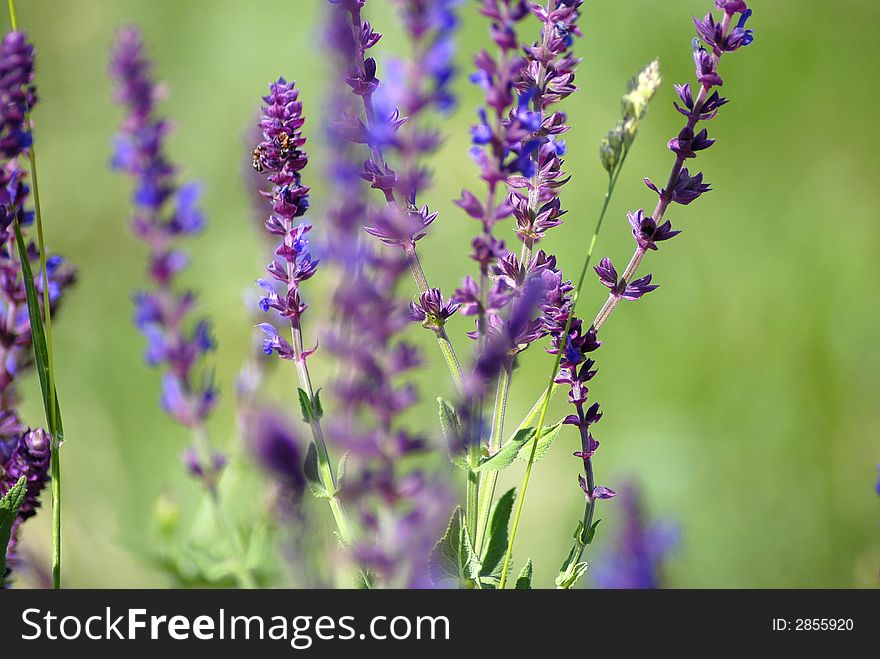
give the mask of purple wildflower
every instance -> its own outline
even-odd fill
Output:
[[[191,320],[196,301],[194,292],[176,287],[176,276],[188,265],[188,255],[179,248],[179,239],[198,234],[204,228],[204,218],[198,206],[200,186],[194,183],[179,185],[176,180],[177,168],[168,161],[164,151],[164,140],[169,131],[169,125],[155,113],[161,87],[152,80],[152,63],[146,57],[141,35],[137,28],[128,26],[119,30],[112,50],[109,71],[115,87],[114,99],[128,111],[117,138],[111,165],[134,179],[132,228],[135,234],[149,249],[148,273],[152,285],[150,289],[136,293],[134,322],[147,340],[145,359],[148,365],[163,368],[161,403],[166,412],[179,423],[193,429],[201,428],[216,405],[217,393],[212,374],[203,364],[205,356],[216,348],[206,319]],[[189,471],[206,474],[206,482],[213,482],[219,462],[210,455],[199,455],[199,467]]]
[[[426,439],[402,427],[401,417],[417,400],[419,394],[407,378],[421,362],[417,349],[399,338],[413,318],[440,329],[459,304],[446,300],[438,290],[429,288],[408,308],[395,292],[408,269],[407,255],[437,215],[415,205],[416,180],[421,176],[408,166],[397,172],[385,164],[382,147],[414,157],[427,151],[403,143],[413,135],[399,134],[389,143],[360,139],[347,128],[355,121],[367,127],[367,136],[373,135],[377,124],[367,120],[371,108],[383,108],[376,121],[388,111],[382,86],[375,77],[375,64],[364,54],[381,36],[359,16],[364,2],[334,2],[338,7],[330,13],[330,42],[341,76],[346,76],[354,95],[333,98],[327,118],[334,156],[329,178],[332,185],[331,204],[326,215],[329,224],[325,249],[328,260],[346,273],[333,298],[338,320],[325,344],[340,362],[340,372],[332,387],[340,406],[327,428],[328,439],[349,452],[347,473],[340,496],[359,512],[363,534],[353,549],[359,563],[372,569],[385,585],[427,586],[426,557],[442,528],[449,507],[445,487],[417,469],[406,469],[404,459],[427,450]],[[408,14],[421,6],[430,11],[450,3],[400,3],[406,19],[415,21],[421,14]],[[379,207],[370,205],[362,179],[383,191],[386,203]],[[436,85],[402,90],[404,103],[427,108],[413,99]],[[370,232],[385,245],[359,239],[360,221],[367,217]],[[406,29],[414,39],[427,35],[414,23]],[[358,166],[367,154],[367,167]],[[406,125],[414,125],[411,114]],[[373,107],[375,91],[379,102]]]
[[[599,276],[601,283],[611,290],[612,294],[627,300],[638,300],[646,294],[659,287],[651,284],[652,279],[652,275],[647,275],[628,284],[624,279],[619,279],[617,272],[609,258],[603,258],[599,265],[594,268]]]
[[[34,50],[23,32],[13,31],[5,35],[0,46],[0,156],[6,160],[13,160],[31,145],[31,134],[26,125],[25,115],[37,102],[36,90],[33,84],[34,72]]]
[[[641,209],[635,213],[627,213],[628,219],[639,247],[644,250],[650,249],[651,250],[658,250],[656,243],[671,239],[682,232],[673,230],[671,224],[668,220],[661,225],[657,225],[653,218],[644,216],[644,211]]]

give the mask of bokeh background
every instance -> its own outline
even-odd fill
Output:
[[[841,0],[819,12],[792,0],[754,1],[756,43],[723,61],[724,93],[733,100],[711,127],[719,144],[699,160],[715,190],[691,207],[676,207],[670,218],[686,232],[647,262],[662,288],[640,303],[623,305],[606,328],[593,395],[604,407],[597,466],[600,482],[614,487],[632,478],[642,483],[651,516],[678,522],[684,535],[666,570],[673,587],[876,587],[880,565],[880,501],[874,491],[880,454],[877,374],[880,364],[878,133],[873,127],[879,92],[869,81],[880,66],[878,49],[867,48],[880,24],[880,7],[872,0]],[[59,390],[65,416],[65,581],[73,587],[167,586],[168,578],[142,557],[156,542],[154,503],[163,494],[178,500],[186,525],[198,518],[199,494],[178,463],[187,433],[165,417],[157,405],[158,376],[141,363],[142,339],[131,326],[131,292],[142,284],[144,252],[127,230],[129,181],[107,169],[112,134],[120,120],[104,70],[114,28],[129,21],[141,25],[169,94],[163,108],[177,126],[168,148],[187,176],[205,182],[208,231],[195,242],[187,281],[200,289],[202,310],[213,318],[219,343],[218,377],[225,397],[210,427],[218,444],[235,446],[233,384],[254,336],[245,300],[261,270],[262,251],[243,174],[250,158],[245,136],[267,82],[280,75],[300,81],[312,134],[317,139],[326,73],[319,45],[322,0],[20,0],[20,21],[37,45],[40,103],[35,114],[48,242],[80,267],[80,281],[55,322]],[[692,80],[690,16],[707,12],[710,0],[593,0],[586,5],[579,93],[566,102],[573,128],[568,137],[567,223],[546,241],[570,273],[578,267],[604,191],[604,173],[596,157],[598,141],[615,120],[626,79],[658,55],[665,80],[627,165],[597,249],[621,263],[632,251],[625,211],[653,203],[642,177],[665,178],[672,160],[664,145],[682,124],[672,105],[672,83]],[[443,125],[449,139],[434,162],[437,184],[427,200],[442,215],[420,248],[431,281],[450,291],[472,266],[465,254],[476,225],[450,203],[477,174],[466,153],[479,92],[461,76],[459,111]],[[574,432],[570,427],[534,474],[516,554],[536,558],[536,585],[551,585],[581,511]],[[539,393],[550,363],[538,349],[523,359],[508,409],[513,424]],[[420,379],[425,402],[411,418],[436,434],[434,400],[447,380],[426,337],[413,329],[435,366]],[[484,21],[465,0],[459,55],[464,73],[474,50],[486,42]],[[371,0],[371,19],[387,36],[378,50],[384,55],[401,47],[391,1]],[[40,560],[47,561],[50,539],[47,513],[28,523],[25,543]],[[617,520],[614,502],[602,505],[599,547],[611,541]],[[26,420],[42,421],[37,382],[24,383]],[[317,173],[325,156],[314,138],[313,189],[319,231],[322,187]],[[605,290],[593,282],[581,303],[585,311],[602,303]],[[278,398],[294,404],[285,380],[278,380]],[[459,344],[467,326],[459,319],[451,328]],[[522,464],[507,479],[518,485]]]

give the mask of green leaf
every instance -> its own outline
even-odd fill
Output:
[[[573,588],[586,572],[588,568],[588,562],[576,562],[568,565],[559,575],[556,580],[557,587],[561,589],[569,589]]]
[[[462,538],[460,548],[460,564],[462,581],[467,585],[479,583],[481,570],[481,563],[474,549],[472,539],[466,524],[464,524],[464,515],[462,515],[461,530],[462,528]]]
[[[298,388],[298,395],[303,421],[309,424],[315,417],[315,413],[311,399],[308,393],[301,388]]]
[[[429,571],[432,581],[437,585],[448,580],[455,580],[464,585],[479,584],[481,564],[474,550],[470,534],[464,522],[464,512],[460,506],[454,510],[448,526],[443,536],[431,552],[429,559]]]
[[[515,589],[525,589],[530,590],[533,573],[533,564],[530,558],[522,569],[515,583]]]
[[[597,527],[601,523],[602,519],[597,519],[591,526],[588,532],[584,535],[582,539],[578,539],[585,545],[590,545],[595,537]],[[581,522],[581,528],[584,526]]]
[[[439,418],[442,433],[447,443],[450,462],[454,465],[465,471],[469,471],[469,466],[461,444],[463,433],[462,425],[453,405],[442,398],[437,398],[439,406]]]
[[[459,558],[462,533],[462,522],[463,511],[459,505],[453,512],[446,530],[443,536],[436,544],[429,557],[429,568],[430,576],[435,585],[439,585],[445,581],[452,579],[459,580],[461,575]]]
[[[529,427],[520,430],[510,439],[492,456],[485,460],[477,467],[473,470],[474,472],[495,471],[500,471],[506,468],[515,460],[518,453],[530,438],[534,436],[534,428]]]
[[[321,419],[324,414],[322,404],[320,398],[320,394],[321,388],[315,391],[314,397],[313,408],[313,414],[315,419]]]
[[[500,571],[502,561],[505,555],[508,544],[508,527],[511,513],[516,494],[515,488],[512,488],[499,498],[492,513],[488,530],[489,537],[482,559],[482,576],[491,576]]]
[[[314,496],[321,498],[329,498],[330,495],[321,480],[318,468],[317,448],[314,441],[309,443],[305,458],[304,467],[304,472],[309,488]]]
[[[26,245],[18,221],[13,222],[23,274],[32,338],[36,369],[38,373],[46,417],[49,428],[50,434],[59,446],[63,439],[63,428],[57,394],[51,381],[49,367],[48,348],[38,294],[35,287],[34,280]],[[50,401],[53,397],[55,402],[53,415]],[[53,395],[50,397],[50,387]]]
[[[0,586],[2,583],[6,568],[6,553],[11,537],[12,528],[24,501],[27,491],[26,476],[21,476],[17,482],[0,500]]]
[[[544,427],[535,447],[534,462],[540,461],[547,453],[550,447],[559,436],[563,423],[561,419],[560,421],[553,425]],[[517,455],[518,459],[524,462],[528,462],[532,450],[531,443],[527,442],[522,448]]]

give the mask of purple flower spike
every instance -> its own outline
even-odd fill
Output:
[[[209,374],[197,372],[207,354],[215,350],[208,321],[191,319],[195,304],[195,293],[175,288],[176,278],[188,263],[188,255],[178,247],[180,239],[196,235],[204,229],[204,217],[198,206],[201,187],[194,183],[179,185],[176,179],[177,169],[168,161],[164,151],[164,140],[169,131],[168,124],[156,115],[156,103],[161,95],[161,86],[152,80],[152,63],[146,58],[140,33],[134,26],[119,29],[112,51],[109,70],[115,86],[114,97],[128,112],[116,140],[116,150],[111,162],[112,167],[129,175],[134,181],[132,229],[150,249],[148,272],[152,284],[151,289],[134,294],[134,323],[148,341],[144,356],[148,365],[164,369],[161,401],[163,407],[173,419],[188,427],[202,426],[216,404],[216,392]]]

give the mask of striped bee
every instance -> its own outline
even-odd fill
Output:
[[[255,170],[259,173],[263,173],[262,154],[263,147],[259,145],[252,151],[252,165]]]

